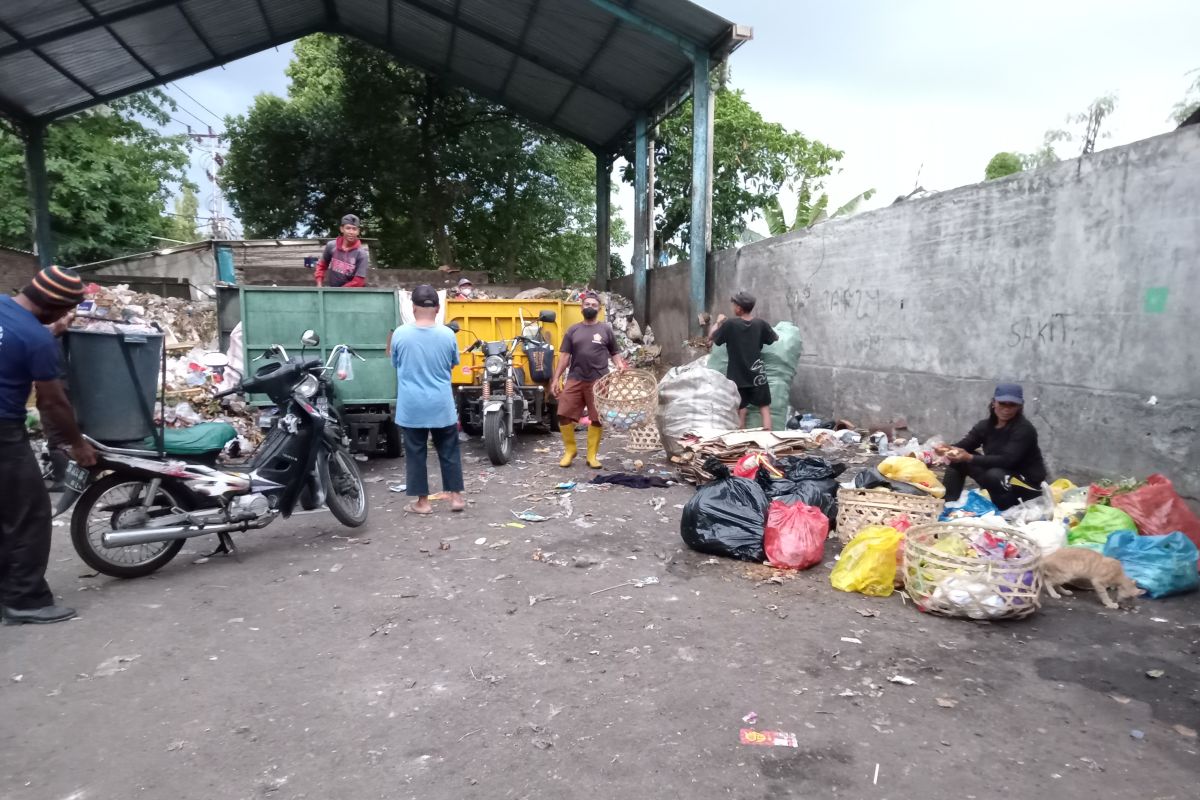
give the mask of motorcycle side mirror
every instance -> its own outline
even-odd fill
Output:
[[[317,347],[320,343],[320,337],[314,330],[308,329],[302,334],[301,343],[306,347]]]
[[[445,325],[456,334],[460,332],[461,328],[457,321],[451,321]]]
[[[229,358],[225,354],[217,352],[210,352],[203,355],[200,359],[201,365],[211,369],[223,368],[229,366],[230,362]]]
[[[546,323],[552,323],[556,321],[556,312],[552,310],[541,310],[538,316],[539,322]]]

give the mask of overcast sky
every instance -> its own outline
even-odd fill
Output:
[[[937,0],[811,2],[788,0],[702,0],[701,5],[737,23],[753,26],[755,36],[732,57],[732,82],[765,117],[845,151],[840,173],[827,182],[834,206],[869,187],[879,191],[871,206],[884,205],[918,184],[938,191],[980,181],[989,157],[1001,150],[1030,151],[1038,147],[1045,129],[1062,126],[1067,113],[1084,110],[1092,99],[1110,92],[1118,96],[1117,110],[1104,126],[1111,136],[1098,147],[1118,145],[1170,131],[1169,114],[1191,80],[1185,73],[1200,66],[1195,32],[1200,31],[1200,3],[1195,0],[1147,0],[1137,5],[1109,0],[1010,0],[1003,4]],[[177,82],[195,101],[168,85],[168,91],[207,124],[214,121],[200,104],[216,114],[242,113],[258,92],[286,93],[290,48],[280,48]],[[621,192],[622,211],[627,217],[632,202],[628,190]],[[197,122],[183,109],[175,115],[180,121]]]

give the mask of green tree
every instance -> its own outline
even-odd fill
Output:
[[[782,188],[793,187],[815,196],[843,153],[767,120],[747,102],[742,92],[723,85],[715,93],[713,140],[712,241],[714,250],[734,246],[749,220],[758,219]],[[661,240],[655,244],[677,258],[686,258],[690,236],[691,196],[692,105],[690,99],[659,126],[654,154],[656,225]],[[624,180],[633,181],[633,168],[625,168]]]
[[[174,213],[165,217],[161,236],[165,238],[183,242],[194,242],[204,238],[198,231],[199,200],[195,189],[189,185],[184,185],[179,195],[175,197],[173,206]]]
[[[367,235],[379,239],[379,261],[393,266],[424,267],[452,264],[487,270],[494,279],[537,278],[585,279],[595,273],[594,157],[582,146],[537,129],[503,108],[395,61],[389,54],[338,36],[318,35],[299,40],[289,70],[288,98],[260,95],[247,114],[226,120],[230,146],[222,174],[223,187],[249,236],[332,235],[341,216],[352,212],[362,216]],[[614,229],[613,246],[622,245],[623,230]]]
[[[1182,123],[1200,108],[1200,69],[1195,69],[1186,74],[1196,76],[1186,91],[1184,98],[1173,107],[1170,119],[1178,125]]]
[[[1083,130],[1051,129],[1044,134],[1042,147],[1032,153],[1019,155],[1025,169],[1035,169],[1060,160],[1056,147],[1061,142],[1080,142],[1080,155],[1092,154],[1097,140],[1111,136],[1110,132],[1102,130],[1104,121],[1112,114],[1116,107],[1117,99],[1115,95],[1110,94],[1096,98],[1085,111],[1067,115],[1066,124],[1070,126],[1083,126]]]
[[[993,180],[1023,171],[1024,167],[1021,155],[1009,152],[999,152],[992,157],[985,169],[985,180]]]
[[[50,193],[51,228],[56,240],[58,262],[69,265],[105,259],[150,248],[163,227],[162,212],[173,186],[186,183],[185,171],[189,161],[189,145],[185,136],[167,136],[155,127],[165,125],[175,104],[164,93],[151,91],[121,99],[50,124],[46,138],[46,159]],[[0,244],[29,249],[32,241],[31,207],[27,188],[23,141],[12,131],[0,128]]]

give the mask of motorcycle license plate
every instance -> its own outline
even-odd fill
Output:
[[[73,491],[82,493],[86,488],[90,477],[89,471],[79,465],[75,461],[70,461],[67,466],[64,478],[64,483],[67,488]]]

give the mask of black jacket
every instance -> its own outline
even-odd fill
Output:
[[[1038,434],[1032,423],[1023,414],[1018,416],[1001,428],[993,417],[979,421],[957,445],[961,449],[974,453],[982,447],[982,455],[976,454],[969,464],[986,469],[1000,468],[1011,474],[1018,475],[1031,486],[1038,487],[1047,477],[1047,471],[1038,443]]]

